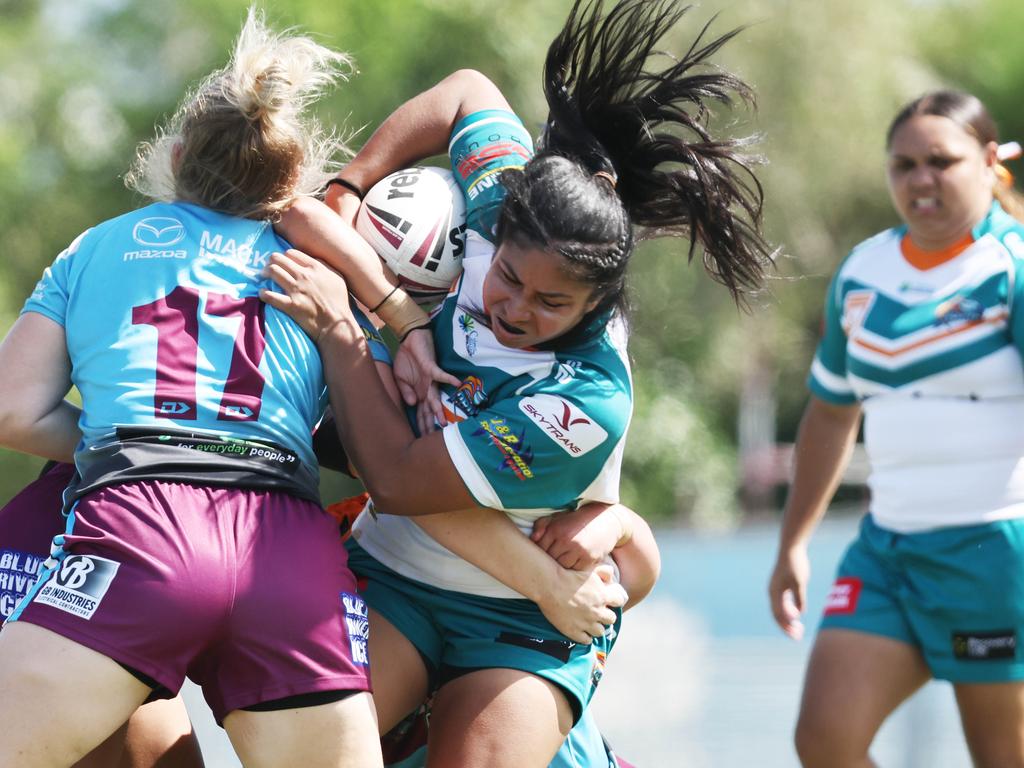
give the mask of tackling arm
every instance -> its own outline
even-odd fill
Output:
[[[63,326],[36,312],[26,312],[20,316],[0,346],[0,369],[5,373],[0,379],[0,443],[9,448],[64,462],[71,462],[81,437],[78,421],[80,410],[63,399],[70,388],[71,367]]]

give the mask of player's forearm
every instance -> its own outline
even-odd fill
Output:
[[[660,574],[661,568],[660,553],[652,531],[646,521],[631,510],[624,509],[632,517],[629,522],[631,534],[628,541],[613,550],[612,557],[619,569],[620,582],[629,596],[625,609],[632,607],[646,597],[653,588]]]
[[[382,486],[401,482],[407,461],[403,458],[415,438],[406,418],[381,385],[375,363],[364,341],[361,329],[355,319],[350,317],[333,328],[318,341],[333,414],[340,438],[349,451],[349,460],[364,480],[371,495],[376,499],[383,499]]]
[[[471,507],[474,503],[449,458],[440,431],[416,439],[404,414],[380,384],[378,373],[362,336],[362,331],[353,318],[336,325],[318,341],[330,395],[331,404],[340,437],[349,450],[349,458],[381,513],[409,516],[432,514]]]
[[[416,517],[415,522],[436,541],[463,559],[479,568],[509,588],[535,602],[541,602],[544,594],[559,567],[551,557],[528,538],[505,513],[494,509],[477,507],[473,509]]]
[[[55,409],[37,419],[26,419],[24,414],[13,412],[4,416],[0,429],[3,445],[7,448],[53,460],[69,463],[73,462],[75,450],[82,436],[78,423],[80,411],[77,407],[66,401],[62,401]]]
[[[804,413],[798,432],[794,458],[794,476],[786,502],[780,536],[780,551],[805,544],[825,512],[841,480],[854,446],[859,425],[860,406],[834,406],[812,397]]]
[[[419,162],[425,158],[445,153],[453,127],[463,116],[482,109],[497,108],[508,109],[508,105],[498,88],[483,75],[472,70],[459,70],[400,106],[383,122],[340,175],[365,191],[389,173]]]
[[[371,309],[379,305],[392,289],[397,280],[373,250],[358,233],[325,204],[311,198],[299,198],[285,212],[274,228],[292,245],[329,265],[344,277],[352,294],[365,306]]]

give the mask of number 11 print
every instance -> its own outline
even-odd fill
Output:
[[[145,305],[133,307],[132,323],[136,325],[150,325],[156,329],[158,338],[154,407],[155,417],[179,420],[194,420],[198,417],[196,388],[199,333],[200,292],[196,289],[178,286],[166,296]],[[264,304],[256,297],[236,298],[228,295],[210,292],[206,295],[206,314],[223,317],[241,317],[217,418],[226,421],[258,421],[265,380],[258,368],[265,349]]]

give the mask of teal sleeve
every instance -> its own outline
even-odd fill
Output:
[[[831,281],[826,295],[822,333],[808,377],[808,387],[812,393],[821,399],[834,404],[854,404],[857,398],[847,379],[847,336],[842,323],[842,295],[840,275],[838,271]]]
[[[376,361],[385,363],[389,365],[392,363],[392,356],[379,330],[374,326],[363,312],[359,310],[354,301],[350,301],[350,305],[354,316],[362,330],[372,357]]]
[[[465,197],[468,227],[491,241],[505,194],[500,178],[502,172],[511,169],[522,168],[533,155],[532,140],[519,118],[513,113],[502,110],[482,110],[466,116],[454,126],[449,146],[449,153],[452,169]]]
[[[445,428],[445,438],[451,457],[472,495],[482,505],[506,510],[525,509],[560,509],[574,505],[590,489],[600,486],[603,492],[617,493],[620,454],[619,446],[629,420],[632,402],[628,392],[605,386],[575,382],[568,387],[551,386],[499,400],[475,416]]]
[[[1010,292],[1008,297],[1010,334],[1013,344],[1024,358],[1024,258],[1012,258],[1013,270],[1009,286]]]

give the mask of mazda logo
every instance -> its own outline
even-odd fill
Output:
[[[185,227],[178,219],[167,217],[150,217],[137,222],[132,233],[133,239],[141,245],[148,246],[166,247],[176,244],[185,237]]]

